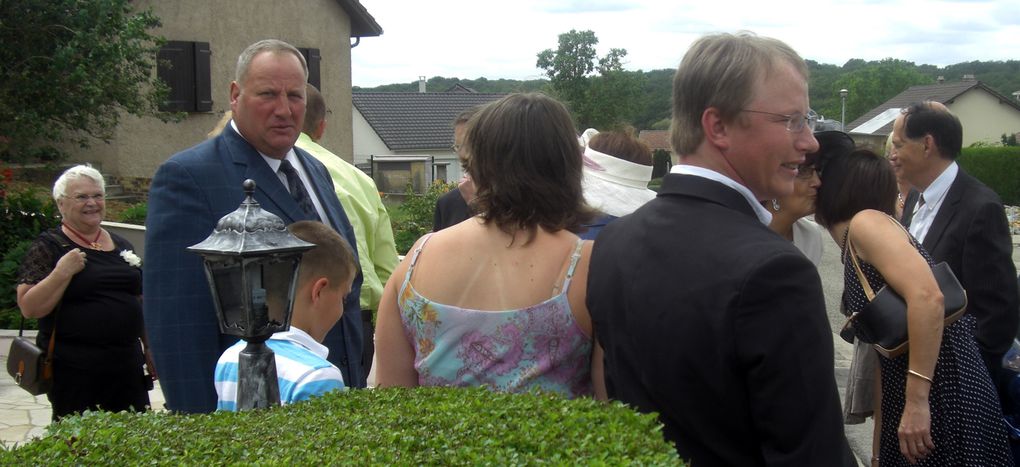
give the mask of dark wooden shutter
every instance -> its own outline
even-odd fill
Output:
[[[311,84],[321,91],[321,79],[320,75],[321,59],[320,49],[314,48],[299,48],[299,50],[305,58],[308,69],[308,83]]]
[[[322,87],[321,86],[320,69],[321,57],[319,49],[309,49],[307,60],[309,71],[309,77],[308,82],[321,91]]]
[[[213,102],[211,96],[211,51],[209,42],[194,42],[194,91],[195,105],[194,110],[200,112],[207,112],[212,111]]]
[[[191,111],[195,108],[193,83],[194,71],[194,48],[191,42],[177,41],[168,41],[160,50],[157,55],[158,64],[157,71],[157,77],[165,83],[171,89],[167,99],[159,109],[165,111]]]

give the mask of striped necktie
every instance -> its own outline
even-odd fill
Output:
[[[288,190],[299,206],[306,215],[308,217],[315,220],[321,220],[311,199],[309,194],[295,169],[289,161],[284,159],[279,167],[279,171],[283,172],[287,179]]]

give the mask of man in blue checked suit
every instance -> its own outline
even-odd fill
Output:
[[[261,207],[281,217],[286,224],[302,220],[320,220],[334,229],[353,247],[356,243],[352,227],[333,191],[332,181],[323,165],[293,145],[303,126],[307,64],[297,48],[279,40],[263,40],[249,46],[239,57],[234,81],[230,85],[230,100],[233,119],[219,136],[174,155],[159,167],[152,181],[149,195],[144,276],[144,317],[168,409],[179,412],[211,412],[217,407],[212,375],[219,355],[237,339],[219,333],[212,300],[199,256],[184,249],[207,238],[220,218],[238,207],[244,196],[241,184],[247,178],[257,182],[255,197]],[[358,271],[351,292],[344,300],[344,315],[322,342],[329,350],[329,360],[339,368],[348,387],[365,387],[366,373],[360,365],[363,337],[359,295],[363,275]]]

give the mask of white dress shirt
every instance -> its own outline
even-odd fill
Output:
[[[923,242],[949,190],[959,171],[958,164],[954,160],[921,194],[925,203],[917,208],[911,220],[909,231],[919,243]]]
[[[695,166],[678,164],[673,166],[669,172],[673,174],[691,175],[709,179],[723,184],[737,191],[747,199],[761,223],[769,225],[772,219],[772,214],[765,209],[748,188],[726,176],[718,172],[700,167]]]
[[[328,218],[312,184],[308,175],[292,147],[287,153],[284,159],[288,160],[295,169],[311,200],[322,222],[328,223]],[[282,160],[273,158],[259,152],[261,156],[281,181],[284,187],[289,189],[288,179],[284,173],[279,170]],[[244,139],[244,137],[238,130],[235,122],[231,119],[230,124],[234,131]]]

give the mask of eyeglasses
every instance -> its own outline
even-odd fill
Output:
[[[100,193],[99,194],[89,195],[83,194],[79,194],[69,198],[80,204],[86,204],[90,199],[98,203],[104,200],[104,194]]]
[[[763,111],[745,109],[741,109],[742,112],[756,113],[780,117],[786,122],[786,129],[792,133],[797,133],[801,131],[806,127],[810,131],[814,131],[818,121],[818,114],[811,109],[806,115],[797,112],[789,115]]]
[[[805,163],[798,165],[798,171],[797,178],[802,179],[809,179],[817,173],[820,177],[821,173],[813,162],[805,162]]]

